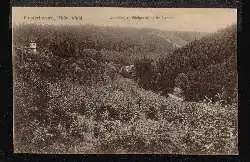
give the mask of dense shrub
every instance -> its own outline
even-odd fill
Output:
[[[48,49],[50,42],[45,41],[52,37],[60,36],[60,40],[75,40],[80,35],[70,32],[66,32],[68,28],[57,28],[59,33],[49,32],[31,28],[31,31],[25,29],[15,33],[20,36],[32,33],[44,39],[38,41],[44,48],[40,48],[37,54],[28,54],[21,50],[18,54],[14,49],[13,57],[14,61],[14,138],[15,152],[43,153],[143,153],[214,154],[237,154],[238,137],[237,112],[237,104],[232,104],[219,102],[229,95],[218,95],[218,102],[203,101],[199,102],[179,102],[149,90],[153,89],[174,88],[175,82],[179,86],[190,84],[190,92],[203,96],[208,95],[207,91],[201,89],[204,93],[197,93],[197,87],[202,88],[206,83],[218,90],[223,83],[225,87],[225,93],[232,93],[227,91],[235,82],[229,80],[235,74],[223,75],[225,71],[232,71],[235,67],[234,56],[230,57],[231,60],[225,63],[212,64],[202,70],[191,71],[187,69],[183,71],[183,65],[187,66],[190,62],[188,57],[171,58],[159,60],[157,67],[152,59],[144,59],[135,63],[137,69],[138,83],[131,79],[124,78],[116,73],[119,66],[117,62],[111,63],[100,51],[93,49],[86,49],[86,46],[101,49],[104,42],[85,41],[84,45],[75,51],[71,51],[74,47],[69,47],[54,40],[61,49],[56,48],[52,52]],[[215,74],[224,79],[213,78],[216,82],[207,81],[209,77]],[[121,47],[122,43],[115,45],[111,43],[119,52],[127,47]],[[27,41],[25,37],[17,37],[19,43]],[[83,34],[81,38],[90,39]],[[67,51],[61,55],[62,50]],[[49,35],[46,39],[43,35]],[[154,48],[153,44],[148,47]],[[219,84],[219,88],[214,86]],[[229,81],[226,85],[225,80]]]
[[[138,78],[139,86],[140,84],[143,88],[148,89],[149,89],[153,87],[152,84],[154,72],[155,68],[154,70],[153,63],[152,65],[153,60],[145,57],[146,58],[144,58],[140,60],[135,61],[135,65],[136,77]]]
[[[157,60],[158,58],[170,53],[176,48],[174,44],[184,45],[188,42],[192,41],[206,35],[206,33],[171,31],[161,31],[153,29],[117,28],[119,27],[101,27],[92,25],[74,26],[42,25],[44,26],[31,24],[22,25],[13,26],[13,38],[15,38],[14,46],[18,46],[26,44],[31,39],[36,40],[38,44],[38,48],[47,48],[51,47],[55,49],[57,54],[66,57],[72,56],[72,51],[78,52],[82,49],[93,49],[99,51],[110,61],[124,65],[128,64],[132,64],[134,60],[142,58],[145,56]]]
[[[42,95],[41,92],[32,91],[32,86],[24,85],[28,83],[23,81],[21,77],[16,80],[15,96],[16,111],[15,121],[23,122],[15,125],[19,129],[15,129],[16,147],[16,152],[51,153],[158,153],[185,153],[187,154],[196,152],[201,153],[221,153],[226,154],[237,153],[237,111],[236,107],[232,105],[223,106],[219,104],[205,103],[177,102],[141,88],[131,80],[120,77],[116,78],[113,83],[89,87],[74,83],[70,80],[66,80],[59,82],[44,83],[43,89],[48,91],[49,100],[44,106],[40,115],[47,115],[48,119],[45,123],[39,117],[38,110],[33,114],[35,118],[31,118],[28,114],[34,112],[29,109],[38,104],[31,102],[36,100],[34,99],[28,101],[29,97],[35,97],[35,95],[27,95],[28,91]],[[22,106],[22,99],[26,105]]]
[[[173,91],[174,86],[181,86],[185,91],[185,96],[188,100],[197,101],[204,99],[205,96],[210,98],[214,101],[218,100],[217,95],[224,93],[224,100],[231,103],[236,101],[237,87],[236,44],[236,25],[234,25],[198,40],[196,40],[183,47],[176,50],[170,55],[159,59],[156,63],[156,67],[152,68],[152,60],[148,59],[142,59],[136,62],[137,76],[139,78],[139,82],[142,87],[157,91],[161,89],[165,94]],[[183,83],[178,82],[186,77],[186,81],[182,81]],[[158,79],[155,79],[156,74],[159,74]],[[182,74],[185,74],[185,77],[181,77]]]

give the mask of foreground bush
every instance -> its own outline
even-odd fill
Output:
[[[93,60],[91,50],[82,53],[82,59],[76,59],[71,57],[67,58],[51,55],[47,55],[46,52],[39,55],[28,55],[23,59],[19,58],[20,55],[15,56],[14,93],[15,118],[14,122],[15,128],[14,130],[15,152],[44,153],[163,153],[196,154],[237,154],[238,136],[237,132],[238,128],[237,123],[237,105],[223,103],[218,101],[213,103],[208,101],[196,102],[179,102],[156,93],[142,88],[133,80],[124,78],[118,75],[112,67],[107,65],[100,57]],[[146,68],[151,66],[146,61]]]
[[[49,94],[52,95],[47,109],[50,121],[46,124],[42,124],[42,120],[30,119],[18,131],[18,143],[17,152],[56,153],[150,153],[211,154],[237,154],[237,105],[222,105],[219,103],[199,102],[177,102],[169,98],[164,97],[147,90],[142,89],[135,83],[129,79],[119,77],[112,83],[101,86],[84,87],[70,84],[66,82],[61,84],[65,86],[64,90],[69,89],[63,97],[56,93],[56,85],[52,86]],[[60,111],[60,117],[56,118]],[[19,116],[20,120],[25,116]],[[16,94],[22,98],[26,97]]]

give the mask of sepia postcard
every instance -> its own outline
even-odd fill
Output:
[[[108,7],[12,7],[12,46],[13,80],[13,137],[14,153],[59,154],[166,154],[201,155],[238,155],[238,95],[237,72],[237,8],[130,8]]]

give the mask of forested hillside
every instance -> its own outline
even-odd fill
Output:
[[[157,85],[158,89],[164,90],[170,93],[175,85],[175,79],[179,74],[183,73],[188,79],[188,83],[185,83],[185,87],[181,87],[185,89],[187,98],[193,100],[199,100],[204,99],[205,96],[212,99],[219,100],[218,95],[216,98],[217,93],[224,95],[224,99],[231,102],[235,101],[237,97],[237,70],[236,47],[237,39],[236,24],[227,28],[194,41],[181,48],[179,48],[164,58],[160,58],[157,63],[154,64],[153,61],[147,58],[153,72],[148,75],[147,79],[144,78],[143,81],[151,83],[150,81],[151,79],[154,83],[152,83],[150,88],[154,90],[154,84],[158,84]],[[155,76],[158,72],[158,81],[155,81]],[[141,70],[142,66],[138,66],[137,70]],[[143,61],[138,61],[142,63],[143,65]]]
[[[186,32],[172,31],[161,31],[154,29],[141,29],[129,28],[107,27],[100,27],[91,25],[77,26],[56,26],[52,25],[50,26],[46,25],[42,26],[32,25],[14,26],[13,32],[15,39],[16,37],[15,45],[19,46],[25,44],[28,40],[32,39],[36,40],[40,48],[48,48],[52,44],[56,45],[64,51],[66,50],[62,49],[70,45],[74,50],[77,49],[81,50],[84,49],[92,49],[100,52],[100,54],[104,55],[109,61],[113,61],[117,63],[130,64],[136,59],[142,58],[145,56],[151,58],[156,59],[162,56],[165,56],[174,51],[178,47],[185,45],[187,43],[200,38],[207,33]],[[75,53],[70,51],[69,56],[72,57]],[[65,53],[62,54],[66,55]]]
[[[232,87],[236,83],[236,54],[235,50],[236,36],[235,26],[187,44],[191,40],[197,39],[203,34],[192,34],[177,32],[166,32],[165,35],[160,31],[148,29],[124,29],[88,26],[77,27],[31,26],[14,27],[13,39],[14,45],[13,53],[14,121],[14,153],[52,153],[59,154],[114,153],[135,153],[194,154],[238,154],[237,117],[238,108],[236,102],[221,104],[222,97],[213,102],[203,101],[199,102],[187,101],[177,101],[158,92],[161,91],[171,91],[176,84],[185,89],[187,99],[194,100],[202,99],[210,94],[210,88],[232,90],[236,92]],[[120,68],[133,62],[135,66],[135,78],[126,78],[119,73]],[[29,52],[23,47],[28,44],[29,39],[33,39],[37,42],[38,48],[36,52]],[[182,48],[176,49],[179,44]],[[128,47],[132,47],[132,53]]]

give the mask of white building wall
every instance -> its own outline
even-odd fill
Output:
[[[36,43],[32,43],[34,42],[30,43],[29,47],[33,49],[36,49],[37,47]]]

